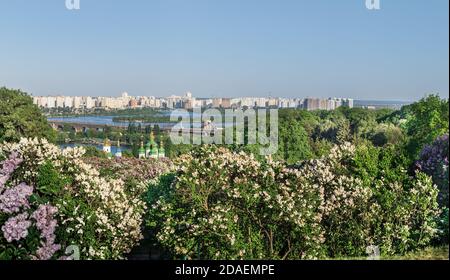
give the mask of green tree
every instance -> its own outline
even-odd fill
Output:
[[[0,142],[7,141],[18,141],[22,137],[34,137],[45,138],[53,143],[57,137],[55,132],[48,123],[46,119],[37,106],[33,104],[32,99],[29,95],[19,90],[12,90],[2,87],[4,88],[0,88]]]
[[[410,113],[407,119],[406,128],[408,136],[410,136],[410,142],[408,146],[409,150],[414,157],[416,157],[424,145],[433,143],[432,142],[437,138],[449,132],[449,105],[448,100],[442,99],[437,95],[430,95],[411,105],[406,108]]]
[[[383,124],[377,125],[375,126],[373,131],[370,136],[370,139],[374,145],[379,146],[383,146],[389,144],[398,145],[402,143],[405,137],[401,128],[390,123],[386,123],[388,124]]]
[[[337,128],[336,135],[336,141],[338,144],[342,144],[346,142],[351,141],[351,130],[350,123],[346,118],[342,118],[338,120],[336,124]]]
[[[276,157],[283,159],[289,164],[293,164],[299,161],[311,158],[313,155],[309,141],[309,136],[304,128],[301,123],[293,119],[290,118],[286,120],[281,122],[279,133],[279,149]]]

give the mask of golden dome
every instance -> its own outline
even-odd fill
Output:
[[[103,146],[111,146],[111,143],[109,139],[107,138],[105,139],[103,144],[105,145]]]

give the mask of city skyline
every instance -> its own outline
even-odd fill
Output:
[[[85,95],[81,94],[71,95],[67,95],[60,93],[37,95],[29,92],[32,97],[80,97],[103,98],[116,98],[121,96],[125,93],[131,96],[136,97],[153,98],[151,97],[164,99],[176,96],[177,97],[184,95],[188,93],[193,94],[193,91],[186,90],[180,93],[160,94],[133,94],[128,91],[124,91],[113,94],[97,95]],[[228,95],[220,96],[215,95],[205,96],[196,96],[197,99],[204,99],[227,98],[231,99],[238,98],[262,98],[297,99],[316,98],[320,99],[337,98],[343,98],[339,97],[330,95],[326,96],[318,96],[313,94],[288,97],[286,96],[278,96],[270,94],[265,95],[254,95],[232,96],[226,96]],[[412,102],[415,100],[381,99],[365,99],[351,98],[355,100],[368,101],[381,101],[396,102],[394,101],[403,102]]]
[[[261,97],[242,97],[228,98],[224,97],[208,98],[203,98],[195,97],[190,91],[181,96],[174,95],[167,97],[143,96],[133,96],[128,94],[128,92],[124,92],[119,96],[114,97],[96,96],[65,96],[61,95],[53,96],[33,96],[33,103],[37,105],[41,108],[52,109],[59,109],[68,108],[77,110],[82,109],[129,109],[144,108],[167,109],[219,108],[252,108],[256,107],[263,108],[299,108],[309,110],[333,110],[342,106],[352,108],[354,107],[354,100],[350,98],[319,98],[315,97],[301,98]]]
[[[445,98],[449,97],[448,73],[448,1],[382,1],[381,10],[368,10],[363,0],[347,1],[322,0],[318,1],[269,0],[261,1],[208,1],[204,0],[140,1],[82,1],[81,10],[69,11],[62,0],[24,1],[0,0],[0,7],[4,16],[0,17],[0,60],[3,66],[0,70],[0,86],[21,89],[34,95],[109,96],[127,91],[134,95],[152,96],[168,96],[181,93],[188,89],[202,97],[270,96],[292,98],[343,96],[355,99],[370,100],[416,101],[427,94],[438,93]]]

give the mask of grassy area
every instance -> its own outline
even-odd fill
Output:
[[[416,252],[412,252],[407,254],[403,256],[383,256],[379,259],[384,260],[449,260],[449,246],[444,246],[442,247],[430,247]],[[366,260],[368,257],[350,257],[348,258],[336,258],[331,260]]]
[[[383,260],[449,260],[449,248],[447,245],[446,247],[442,247],[432,248],[432,247],[421,250],[417,252],[409,253],[404,256],[400,256],[382,257]]]

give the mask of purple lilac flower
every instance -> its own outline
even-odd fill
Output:
[[[57,208],[50,205],[40,205],[38,209],[32,214],[32,218],[36,221],[36,226],[41,233],[41,238],[45,239],[45,242],[42,242],[42,246],[37,250],[36,255],[32,258],[40,260],[47,260],[51,258],[62,247],[58,244],[54,244],[56,238],[55,234],[55,230],[57,225],[57,221],[52,217],[58,212]]]
[[[22,183],[13,188],[7,189],[0,196],[0,213],[2,212],[7,214],[11,214],[19,212],[22,207],[29,208],[28,198],[32,195],[33,191],[33,187],[29,186],[24,183]]]
[[[425,146],[421,152],[419,160],[416,163],[416,167],[427,174],[442,177],[445,175],[442,171],[448,168],[449,144],[449,138],[448,134],[438,138],[433,144]]]
[[[4,186],[9,178],[9,176],[4,175],[0,174],[0,194],[1,192],[4,187]]]
[[[38,260],[48,260],[52,258],[55,253],[61,249],[61,245],[57,244],[54,244],[54,240],[46,240],[46,242],[43,242],[41,247],[36,251],[36,255],[33,258],[33,259]]]
[[[441,204],[448,206],[449,169],[448,168],[449,164],[448,160],[449,154],[449,135],[445,135],[440,137],[434,142],[430,145],[425,146],[421,152],[419,160],[416,163],[416,168],[432,177],[433,181],[438,187],[440,191],[439,196],[439,200]]]
[[[17,152],[12,152],[7,160],[5,160],[2,162],[0,162],[0,164],[2,167],[0,170],[0,193],[2,192],[7,181],[10,177],[12,173],[16,170],[19,164],[24,160],[20,158]]]
[[[28,218],[28,214],[24,213],[13,217],[9,218],[6,223],[2,226],[2,229],[5,239],[10,243],[14,241],[18,241],[22,239],[27,237],[28,233],[28,229],[31,225],[31,221],[27,220]]]
[[[50,205],[40,205],[38,209],[32,214],[32,218],[37,221],[36,222],[36,226],[41,232],[41,236],[46,239],[49,239],[53,235],[57,225],[57,220],[53,219],[53,215],[57,213],[57,208]]]
[[[0,171],[3,174],[10,174],[16,169],[19,164],[23,162],[23,159],[20,158],[17,152],[12,152],[7,160],[1,162],[2,166],[2,171]]]

